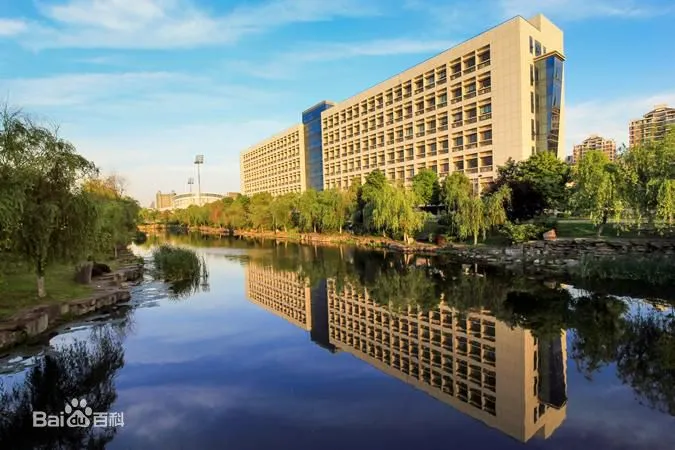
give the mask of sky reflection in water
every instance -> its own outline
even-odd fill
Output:
[[[609,361],[587,379],[571,356],[578,342],[576,330],[553,334],[534,312],[523,320],[538,324],[534,334],[517,323],[502,321],[519,306],[494,314],[466,313],[466,333],[461,329],[462,309],[446,305],[439,310],[415,305],[414,291],[429,288],[413,271],[420,271],[424,277],[439,277],[424,267],[403,270],[397,258],[347,250],[298,248],[219,243],[220,247],[202,249],[210,272],[209,289],[182,300],[168,299],[165,287],[150,280],[135,289],[132,303],[139,306],[126,310],[116,345],[124,364],[110,374],[116,396],[109,410],[125,412],[125,427],[116,430],[106,448],[226,448],[235,449],[288,448],[301,449],[388,448],[530,448],[675,449],[674,417],[654,409],[618,378],[616,361]],[[443,287],[446,300],[453,295],[498,297],[501,287],[517,284],[507,280],[500,284],[489,284],[481,295],[469,281],[474,291]],[[71,346],[74,338],[90,335],[92,326],[73,332],[64,332],[51,341],[54,346]],[[405,375],[405,357],[413,363],[413,342],[422,361],[413,375]],[[628,315],[654,314],[652,305],[628,306]],[[394,292],[402,295],[388,306],[377,302]],[[298,279],[298,269],[311,280],[312,289]],[[472,343],[480,344],[476,359],[471,358]],[[448,268],[443,286],[453,283]],[[585,351],[595,348],[587,336]],[[7,434],[4,439],[18,439],[16,432]],[[364,285],[373,298],[364,298]],[[532,288],[519,285],[513,288],[522,291]],[[11,377],[15,382],[24,378],[18,374]],[[463,343],[467,344],[466,357],[462,353]],[[492,273],[480,278],[493,280]],[[116,328],[100,324],[94,328]],[[0,375],[8,383],[9,375]]]

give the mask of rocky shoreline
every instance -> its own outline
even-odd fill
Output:
[[[20,311],[8,319],[0,322],[0,350],[5,350],[43,335],[57,326],[73,318],[87,315],[107,307],[127,301],[131,298],[129,283],[136,281],[143,276],[143,263],[135,263],[120,268],[110,273],[92,279],[93,293],[88,297],[50,305],[42,305]]]

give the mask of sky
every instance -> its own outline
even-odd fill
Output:
[[[249,146],[300,121],[301,112],[321,100],[341,101],[517,14],[527,18],[542,12],[565,32],[567,132],[566,151],[592,133],[627,143],[628,123],[663,102],[675,107],[675,49],[671,30],[675,24],[675,0],[155,0],[0,0],[0,101],[60,127],[60,134],[75,144],[81,154],[94,161],[104,174],[117,173],[126,179],[128,192],[147,207],[158,190],[186,192],[188,178],[195,176],[194,156],[202,153],[206,159],[201,171],[202,192],[239,191],[239,153]]]

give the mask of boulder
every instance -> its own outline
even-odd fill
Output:
[[[543,239],[546,241],[554,241],[557,239],[557,235],[555,229],[552,229],[544,233],[543,234]]]
[[[92,276],[100,276],[104,274],[111,273],[111,269],[108,265],[94,262],[92,268]]]

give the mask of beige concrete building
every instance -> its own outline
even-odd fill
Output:
[[[617,147],[615,141],[611,139],[605,139],[597,135],[592,135],[581,143],[574,146],[571,163],[576,164],[579,162],[586,152],[595,150],[603,152],[608,157],[610,161],[615,161],[616,157],[616,151]]]
[[[280,195],[291,192],[301,192],[305,190],[307,185],[305,133],[303,125],[297,124],[278,134],[244,151],[240,157],[241,193],[249,196],[261,192],[268,192],[274,195]]]
[[[463,314],[442,303],[439,310],[424,312],[411,307],[406,311],[396,312],[373,301],[365,290],[348,285],[338,292],[335,283],[328,280],[329,341],[339,350],[350,353],[382,371],[412,385],[458,410],[525,443],[534,436],[548,438],[562,424],[566,415],[566,338],[564,334],[542,343],[529,331],[522,328],[511,328],[485,311]]]
[[[653,110],[643,116],[643,118],[631,121],[629,129],[629,145],[632,147],[654,139],[662,139],[665,135],[667,127],[671,126],[675,126],[675,108],[671,108],[664,104],[656,105]]]
[[[370,171],[380,168],[389,179],[409,183],[414,175],[424,168],[429,168],[442,176],[461,170],[483,187],[494,179],[497,167],[509,159],[522,160],[537,151],[552,151],[562,159],[564,144],[563,32],[543,16],[538,15],[528,20],[516,17],[487,31],[322,112],[324,188],[347,188],[355,177],[363,180]]]

